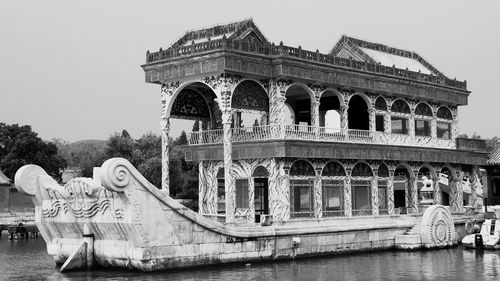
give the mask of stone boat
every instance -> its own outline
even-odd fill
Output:
[[[205,217],[183,206],[147,181],[128,161],[122,158],[114,158],[106,161],[100,169],[100,178],[75,178],[62,187],[41,168],[35,165],[24,166],[15,175],[15,185],[20,191],[31,195],[36,207],[36,223],[47,244],[47,250],[58,265],[63,265],[63,270],[98,267],[117,267],[147,271],[153,271],[234,262],[250,262],[293,258],[351,252],[399,248],[430,248],[452,246],[457,242],[455,225],[459,220],[463,224],[466,218],[452,216],[446,207],[435,205],[427,208],[423,214],[370,217],[351,217],[316,220],[307,219],[284,222],[267,222],[263,225],[245,222],[224,223]]]

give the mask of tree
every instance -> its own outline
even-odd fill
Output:
[[[58,154],[58,150],[55,144],[51,142],[45,142],[32,130],[30,125],[20,126],[17,124],[9,125],[4,123],[0,123],[0,168],[5,174],[9,178],[13,179],[17,170],[24,165],[29,164],[35,164],[40,166],[51,176],[60,181],[61,179],[62,170],[67,166],[67,161]]]
[[[187,136],[184,130],[183,130],[178,138],[174,140],[173,145],[187,145],[188,143]]]
[[[199,121],[195,121],[193,125],[192,132],[198,132],[200,129]]]
[[[121,134],[116,133],[109,138],[107,142],[107,146],[105,150],[105,157],[107,158],[122,157],[132,162],[133,162],[133,157],[134,145],[135,145],[134,141],[126,130],[123,130]]]

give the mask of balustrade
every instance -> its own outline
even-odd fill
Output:
[[[465,81],[458,81],[454,79],[444,78],[433,75],[392,67],[358,61],[305,50],[280,44],[281,45],[270,44],[258,45],[239,40],[231,40],[223,38],[216,40],[186,45],[181,47],[176,47],[165,50],[160,49],[158,52],[147,53],[146,62],[149,63],[170,58],[174,58],[180,56],[217,50],[232,50],[249,53],[271,56],[286,56],[298,58],[346,68],[387,75],[402,77],[409,79],[447,86],[460,89],[466,89],[467,85]]]
[[[261,126],[234,128],[231,129],[232,136],[231,140],[233,143],[272,140],[299,140],[325,142],[350,143],[358,143],[407,146],[432,147],[454,149],[453,140],[437,140],[427,137],[422,137],[412,138],[408,135],[404,134],[391,134],[375,131],[348,129],[317,127],[305,125],[267,125]],[[217,144],[223,142],[223,129],[217,129],[190,133],[188,136],[189,145]]]

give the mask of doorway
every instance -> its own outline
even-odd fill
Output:
[[[254,178],[254,198],[255,218],[255,222],[260,223],[261,215],[265,215],[269,214],[269,210],[268,189],[268,178]]]

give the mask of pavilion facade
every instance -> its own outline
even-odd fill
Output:
[[[478,204],[475,190],[479,185],[479,167],[486,165],[487,155],[483,141],[458,138],[458,107],[467,105],[469,93],[466,82],[450,79],[416,53],[345,36],[326,54],[269,42],[251,19],[188,32],[169,48],[146,54],[146,62],[143,66],[147,82],[161,85],[162,190],[169,193],[169,134],[171,117],[201,122],[200,131],[189,134],[185,159],[199,162],[199,213],[228,222],[243,221],[259,221],[263,215],[271,216],[275,222],[297,219],[325,219],[342,216],[373,216],[420,212],[428,203],[448,205],[452,212],[464,212],[464,204],[474,207]],[[464,193],[465,183],[470,184],[470,193]]]

